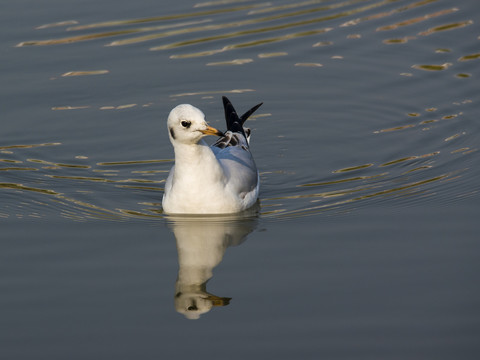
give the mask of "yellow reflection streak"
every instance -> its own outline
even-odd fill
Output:
[[[183,19],[197,17],[207,16],[239,11],[262,7],[266,5],[261,3],[259,4],[255,4],[236,7],[222,9],[210,10],[189,13],[177,14],[153,17],[127,20],[110,21],[79,26],[68,28],[69,31],[80,30],[108,27],[120,26],[125,25],[140,24],[144,23]]]
[[[0,162],[13,163],[20,164],[18,163],[23,163],[23,162],[18,160],[4,159],[0,159]]]
[[[236,59],[228,61],[216,62],[207,63],[206,65],[209,66],[215,66],[242,65],[253,62],[253,59],[249,59]]]
[[[317,213],[320,211],[333,208],[350,203],[351,203],[378,197],[399,194],[409,190],[413,190],[423,185],[443,180],[449,177],[452,174],[444,174],[435,177],[406,184],[402,186],[387,189],[368,194],[363,195],[348,199],[340,200],[333,203],[325,204],[303,208],[298,210],[272,212],[272,214],[265,213],[261,214],[265,216],[286,217],[298,217],[312,215]],[[311,194],[310,197],[315,198],[320,194]],[[309,197],[307,194],[302,197]],[[276,199],[282,199],[281,197]],[[315,200],[311,201],[315,203]]]
[[[383,173],[374,175],[366,176],[360,176],[344,179],[335,180],[323,182],[313,183],[309,183],[305,184],[297,185],[297,187],[316,187],[325,186],[344,183],[348,182],[359,181],[382,177],[383,177],[389,174],[387,173]]]
[[[467,20],[465,21],[464,21],[438,26],[431,28],[426,31],[418,33],[420,34],[418,35],[427,36],[433,34],[437,32],[451,30],[465,27],[474,23],[473,22],[472,20]]]
[[[128,165],[145,164],[152,163],[156,163],[173,162],[173,159],[157,159],[153,160],[138,160],[128,161],[108,162],[102,162],[96,164],[99,166],[109,166]]]
[[[442,117],[440,118],[442,119],[430,119],[421,121],[417,124],[410,124],[379,130],[374,131],[373,133],[377,134],[390,132],[395,131],[399,131],[415,127],[418,125],[425,125],[438,122],[441,120],[447,120],[454,119],[463,114],[461,112],[457,114],[446,115]],[[433,111],[428,109],[427,109],[427,111]]]
[[[50,195],[60,195],[60,194],[52,190],[36,188],[32,187],[25,186],[21,184],[13,183],[0,183],[0,189],[7,189],[20,190],[29,191]]]
[[[260,58],[269,58],[274,57],[285,56],[289,54],[286,52],[274,52],[272,53],[261,53],[257,55]]]
[[[468,147],[463,147],[465,148],[461,148],[456,150],[451,151],[451,154],[455,154],[460,152],[464,152],[470,150],[470,148]]]
[[[411,36],[407,36],[402,38],[389,39],[383,40],[383,43],[388,45],[393,44],[403,44],[408,42],[408,41],[416,39],[416,37]]]
[[[451,65],[454,65],[451,63],[443,63],[445,64],[433,65],[427,65],[429,64],[421,65],[417,65],[419,64],[412,65],[412,68],[420,70],[431,71],[440,71],[448,69]]]
[[[164,189],[162,188],[153,187],[141,186],[123,185],[116,185],[116,187],[121,188],[131,189],[138,190],[158,191],[164,191]]]
[[[36,171],[39,169],[34,168],[30,168],[26,167],[22,168],[23,167],[8,167],[4,168],[0,168],[0,171]]]
[[[63,106],[53,107],[50,109],[54,111],[63,110],[70,110],[87,109],[91,107],[87,105],[88,106]]]
[[[57,146],[62,144],[60,143],[45,143],[41,144],[37,144],[21,145],[14,145],[4,146],[0,146],[0,150],[10,149],[21,148],[31,148],[47,146]]]
[[[449,8],[451,9],[447,9],[436,12],[431,14],[427,14],[423,16],[414,18],[412,19],[406,20],[390,25],[383,26],[376,29],[378,31],[384,31],[396,29],[400,27],[411,25],[424,21],[440,16],[453,13],[454,12],[458,11],[458,8]]]
[[[422,166],[406,171],[401,174],[404,175],[414,172],[428,169],[430,169],[433,167],[430,165],[425,165],[423,166]]]
[[[338,197],[360,192],[370,190],[375,188],[377,186],[362,186],[364,187],[350,188],[339,190],[316,193],[297,195],[291,195],[275,197],[264,199],[262,200],[267,201],[287,200],[298,199],[304,199],[321,198],[325,199],[326,198]]]
[[[211,1],[200,3],[195,4],[194,7],[195,8],[212,6],[223,5],[231,4],[235,3],[239,3],[248,2],[252,0],[217,0],[215,1]]]
[[[187,58],[207,56],[235,49],[262,45],[270,43],[278,42],[292,39],[300,37],[315,35],[319,34],[324,33],[331,30],[331,28],[324,28],[317,30],[313,30],[285,35],[248,42],[236,44],[228,45],[220,49],[187,54],[177,55],[173,55],[169,57],[173,59]]]
[[[73,43],[83,41],[92,40],[115,36],[131,34],[135,33],[140,31],[137,29],[132,29],[130,30],[125,30],[108,32],[95,34],[83,35],[76,36],[57,39],[41,40],[34,40],[21,42],[15,46],[17,47],[34,46],[56,45]]]
[[[64,77],[79,76],[96,75],[100,75],[109,73],[109,70],[91,70],[87,71],[70,71],[65,73],[60,76]]]
[[[341,25],[342,27],[349,26],[357,25],[362,22],[373,20],[378,20],[378,19],[393,15],[397,13],[409,10],[418,7],[429,4],[439,0],[424,0],[418,2],[389,11],[381,13],[371,15],[353,20],[351,20],[346,23]]]
[[[306,15],[311,13],[330,10],[353,4],[354,3],[366,0],[357,0],[353,1],[345,2],[329,6],[312,9],[303,10],[289,13],[269,16],[261,18],[230,22],[221,24],[216,24],[190,28],[170,31],[162,33],[146,35],[146,36],[139,37],[116,41],[109,44],[111,46],[124,45],[146,41],[172,36],[177,35],[186,34],[204,31],[220,30],[224,30],[228,28],[244,26],[273,21],[296,16]],[[252,30],[253,33],[276,30],[275,29],[269,30],[263,30]],[[152,47],[151,51],[164,50],[160,47]],[[292,25],[286,24],[283,28],[281,29],[299,25]],[[189,44],[173,46],[172,47],[184,46]],[[305,22],[294,23],[297,24],[301,24]],[[335,14],[332,18],[336,18]]]
[[[212,95],[230,93],[237,93],[252,92],[256,90],[250,89],[235,89],[233,90],[213,91],[193,92],[170,95],[170,97],[178,97],[191,96],[208,95]]]
[[[367,163],[369,164],[364,164],[356,166],[344,168],[332,171],[334,172],[332,173],[341,173],[345,172],[354,171],[370,167],[374,165],[373,163]]]
[[[212,41],[232,38],[240,36],[263,33],[273,31],[289,29],[289,28],[309,25],[341,18],[373,9],[399,0],[385,0],[380,2],[361,7],[351,10],[313,19],[300,21],[284,24],[235,32],[183,41],[173,43],[149,48],[153,51],[170,49],[180,47]],[[282,14],[258,19],[248,20],[240,22],[240,25],[244,25],[282,19],[289,17],[309,14],[322,11],[331,10],[333,7],[320,7],[322,8],[311,9],[298,11],[286,14]],[[336,8],[338,8],[360,2],[358,1],[348,2],[332,5]],[[211,26],[222,26],[223,29],[225,26],[232,27],[235,23]],[[239,26],[237,22],[235,26]]]
[[[139,179],[133,179],[115,180],[97,177],[75,176],[52,175],[45,175],[48,177],[58,179],[74,180],[85,181],[99,182],[114,183],[146,183],[150,184],[155,183],[162,183],[165,181],[163,180],[157,181],[153,180]]]
[[[415,156],[410,156],[406,157],[398,159],[381,164],[378,166],[383,167],[388,166],[396,164],[407,161],[416,159],[419,157]]]
[[[54,166],[69,168],[73,168],[88,169],[92,167],[88,165],[82,165],[70,164],[66,164],[58,163]]]
[[[249,15],[264,13],[271,12],[280,11],[302,7],[316,4],[326,2],[329,0],[311,0],[309,1],[298,2],[296,3],[277,6],[273,6],[262,9],[257,10],[253,10],[249,12]],[[360,1],[350,1],[346,3],[353,4],[358,2]],[[367,0],[359,0],[362,1],[369,1]],[[334,6],[336,5],[332,5],[330,6]]]
[[[133,44],[153,40],[160,38],[190,33],[204,30],[208,30],[212,27],[217,27],[214,25],[209,25],[207,26],[202,26],[183,28],[185,29],[174,30],[135,37],[121,40],[117,40],[110,43],[105,46],[119,46]],[[169,28],[179,27],[183,26],[200,24],[204,23],[211,22],[211,20],[207,19],[201,21],[179,24],[176,26],[168,26],[157,27],[145,28],[140,32],[145,32]]]
[[[295,66],[300,67],[323,67],[323,65],[319,63],[295,63],[294,67]]]
[[[157,218],[162,218],[160,217],[162,216],[149,214],[138,211],[123,209],[117,209],[120,213],[132,216],[138,217]]]
[[[100,207],[93,204],[78,200],[64,195],[53,190],[32,187],[21,184],[13,183],[0,183],[0,189],[24,191],[32,192],[51,196],[56,199],[55,201],[61,204],[64,204],[68,206],[73,204],[74,208],[81,211],[82,214],[88,217],[100,218],[117,220],[121,220],[127,215],[133,216],[136,215],[134,211],[129,212],[125,211],[119,212]],[[70,209],[60,211],[63,215],[76,220],[84,220],[80,213],[75,213]],[[142,189],[159,190],[156,188],[144,188],[138,187]],[[126,185],[121,187],[127,187]]]
[[[286,24],[262,28],[248,30],[195,39],[178,42],[149,48],[153,51],[170,49],[190,45],[219,40],[238,37],[240,36],[284,29],[312,24],[336,19],[348,16],[365,11],[400,0],[386,0],[377,3],[355,9],[348,11],[342,12],[328,16]],[[220,49],[205,51],[195,53],[179,55],[173,55],[169,57],[173,59],[188,58],[213,55],[219,53],[234,49],[260,45],[287,40],[294,38],[318,34],[324,32],[332,30],[332,28],[323,28],[325,29],[308,31],[254,41],[245,43],[230,45],[224,47]]]
[[[131,173],[137,174],[148,175],[153,175],[155,174],[169,172],[169,170],[147,170],[143,171],[139,170],[141,171],[132,171]],[[117,171],[115,170],[98,170],[101,171]]]
[[[112,183],[116,181],[108,179],[102,178],[89,177],[79,176],[72,176],[52,175],[45,175],[48,177],[58,179],[77,180],[84,181],[101,182],[105,182]]]
[[[108,45],[123,45],[182,34],[202,31],[224,29],[230,27],[235,27],[276,20],[294,16],[299,16],[321,11],[325,11],[339,8],[357,3],[367,1],[365,0],[352,0],[344,2],[312,9],[301,10],[285,14],[279,14],[257,19],[252,19],[241,21],[215,25],[205,26],[169,31],[157,34],[152,34],[145,36],[112,42]],[[57,39],[25,41],[16,45],[17,47],[30,46],[57,45],[124,35],[130,35],[136,33],[159,30],[183,26],[188,26],[199,22],[190,22],[177,24],[131,29],[127,29],[75,36]],[[135,24],[210,15],[219,13],[230,12],[254,8],[262,7],[266,4],[256,4],[252,5],[209,11],[164,16],[148,18],[113,21],[73,27],[67,30],[82,30],[96,28]],[[307,25],[313,23],[335,19],[365,11],[400,0],[385,0],[380,2],[349,11],[343,12],[318,19],[297,22],[279,27],[273,27],[268,30],[264,29],[255,29],[252,33],[277,30],[297,26]],[[161,50],[163,47],[154,47],[150,50]],[[240,32],[241,33],[233,36],[240,36],[246,33]],[[170,45],[174,47],[183,46],[185,45]],[[202,20],[200,22],[211,21],[209,20]]]
[[[55,166],[55,163],[46,161],[45,160],[31,159],[26,159],[26,161],[36,163],[47,165]]]
[[[371,194],[367,194],[357,198],[351,200],[356,201],[370,198],[394,193],[408,189],[414,188],[423,185],[441,180],[445,179],[450,175],[448,174],[443,174],[445,175],[440,175],[432,178],[411,183],[402,186],[384,190]]]
[[[377,134],[379,133],[382,133],[396,131],[402,130],[414,127],[417,126],[414,124],[408,124],[410,125],[406,125],[389,128],[375,131],[373,132]]]
[[[161,183],[165,182],[165,180],[161,180],[157,181],[157,180],[137,179],[125,179],[123,180],[118,180],[114,182],[119,183],[146,183],[150,184]]]
[[[474,53],[476,54],[472,54],[460,57],[458,60],[459,61],[467,61],[471,60],[480,59],[480,53]]]
[[[202,23],[210,21],[211,20],[202,20],[202,21],[183,23],[142,28],[120,30],[116,31],[110,31],[106,32],[83,35],[74,36],[56,39],[42,40],[35,40],[22,42],[16,45],[16,47],[33,46],[60,45],[65,44],[74,43],[82,41],[93,40],[111,37],[113,37],[138,33],[173,28],[192,25]]]
[[[466,135],[466,132],[460,132],[462,133],[458,133],[448,137],[443,140],[446,142],[456,139],[461,136]]]
[[[78,23],[78,21],[74,20],[66,20],[68,21],[63,21],[54,23],[46,24],[37,27],[34,29],[39,30],[54,27],[60,27],[64,26],[77,25]]]

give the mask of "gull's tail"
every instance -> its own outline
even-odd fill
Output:
[[[251,116],[263,103],[258,104],[250,109],[239,118],[231,102],[227,97],[223,96],[222,98],[225,112],[225,117],[227,125],[227,131],[236,132],[241,132],[246,138],[247,136],[244,130],[243,125],[250,115]]]

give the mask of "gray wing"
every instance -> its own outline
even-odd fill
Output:
[[[218,139],[211,147],[223,169],[228,185],[233,191],[241,196],[246,196],[250,193],[257,192],[259,187],[258,174],[255,162],[249,148],[250,129],[244,128],[243,126],[248,117],[254,113],[263,103],[258,104],[239,117],[230,101],[226,96],[222,97],[224,107],[227,130],[224,136]]]

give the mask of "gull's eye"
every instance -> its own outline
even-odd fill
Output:
[[[191,126],[191,122],[189,121],[182,121],[181,124],[184,128],[189,128]]]

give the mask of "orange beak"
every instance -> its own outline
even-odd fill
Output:
[[[203,134],[208,135],[224,136],[224,134],[220,131],[210,126],[206,126],[208,127],[204,130],[200,130]]]

